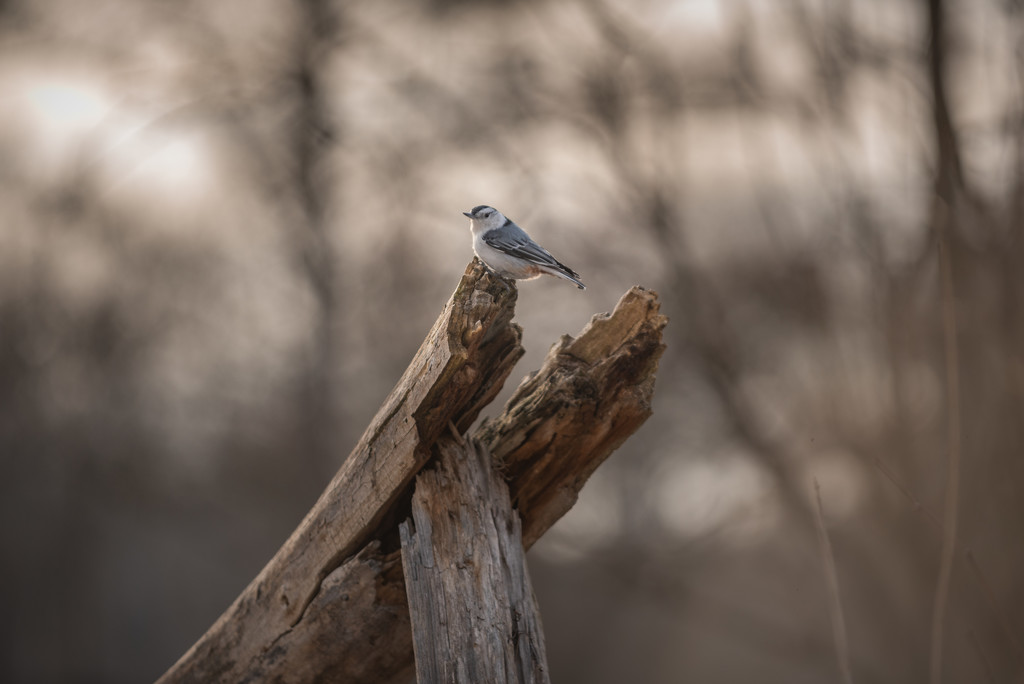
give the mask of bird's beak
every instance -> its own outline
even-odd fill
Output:
[[[472,219],[474,218],[473,214],[469,212],[463,212],[464,215]]]

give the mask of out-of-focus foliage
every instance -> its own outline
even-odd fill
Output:
[[[1024,275],[1024,31],[1021,3],[948,1],[936,54],[928,1],[890,0],[499,2],[95,2],[7,0],[0,5],[0,501],[3,512],[0,680],[134,682],[155,678],[200,635],[267,560],[315,498],[403,369],[472,255],[463,210],[484,202],[498,207],[585,277],[586,294],[553,279],[523,284],[518,309],[528,351],[520,370],[534,369],[558,334],[575,331],[635,282],[658,289],[671,319],[653,418],[593,479],[577,507],[531,553],[555,682],[821,682],[839,678],[811,482],[818,481],[834,556],[854,680],[928,681],[942,540],[954,511],[958,525],[941,641],[944,681],[1016,681],[1024,670],[1024,459]],[[949,385],[944,314],[955,313],[958,387]],[[959,454],[957,507],[946,501],[949,454]],[[950,109],[948,131],[933,95],[937,62]],[[939,242],[950,254],[952,294],[943,294]]]

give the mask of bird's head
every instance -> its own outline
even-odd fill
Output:
[[[471,219],[471,228],[474,233],[485,232],[503,226],[506,222],[506,217],[492,207],[485,205],[480,205],[475,207],[469,212],[462,212]]]

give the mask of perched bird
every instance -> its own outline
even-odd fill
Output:
[[[527,280],[546,274],[564,278],[574,283],[582,290],[586,289],[578,274],[557,260],[546,250],[531,239],[529,235],[512,221],[491,206],[481,205],[462,213],[470,219],[474,252],[492,271],[505,278]]]

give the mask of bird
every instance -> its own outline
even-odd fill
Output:
[[[587,289],[580,279],[580,275],[556,259],[546,250],[531,239],[529,235],[513,221],[491,206],[480,205],[463,214],[470,218],[470,228],[473,235],[473,250],[488,268],[501,277],[516,280],[529,280],[544,274],[560,277],[573,282],[581,290]]]

